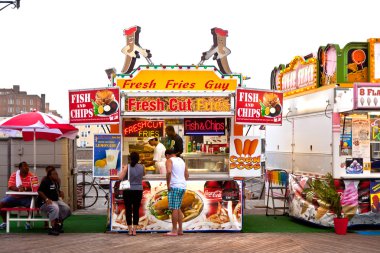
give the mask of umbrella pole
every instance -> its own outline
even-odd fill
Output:
[[[36,172],[36,129],[34,128],[33,143],[33,151],[35,152],[33,152],[34,168],[34,175]]]

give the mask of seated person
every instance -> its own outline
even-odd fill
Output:
[[[59,197],[63,198],[63,193],[60,189],[60,181],[57,172],[53,166],[48,166],[52,168],[46,169],[48,175],[42,180],[38,190],[39,197],[38,200],[38,204],[40,207],[41,211],[46,212],[51,223],[52,227],[47,234],[51,235],[59,235],[59,233],[63,233],[63,221],[71,215],[70,207],[64,202]]]
[[[17,191],[21,192],[26,191],[31,191],[31,177],[34,176],[29,170],[29,165],[25,162],[21,162],[18,167],[20,168],[17,171],[12,173],[9,179],[8,184],[8,190],[13,191]],[[21,206],[24,207],[30,207],[31,201],[31,196],[9,195],[2,199],[0,203],[0,208]],[[3,220],[3,224],[0,224],[0,229],[6,229],[6,212],[0,212],[0,214]],[[29,223],[26,223],[25,228],[29,230],[30,226]]]

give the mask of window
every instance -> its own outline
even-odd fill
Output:
[[[22,104],[22,105],[26,105],[26,99],[23,99]],[[24,111],[25,111],[25,110],[24,109]]]
[[[13,107],[8,107],[8,112],[11,113],[13,112]]]
[[[11,104],[9,105],[14,104],[14,99],[13,98],[9,98],[8,100],[8,104]]]
[[[16,113],[20,113],[20,107],[17,107],[16,109]]]
[[[16,104],[19,105],[20,105],[20,99],[16,99]]]
[[[33,99],[30,99],[30,105],[33,105]]]

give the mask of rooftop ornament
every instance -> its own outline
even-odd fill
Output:
[[[0,6],[0,11],[11,5],[13,5],[12,9],[13,8],[14,9],[15,8],[19,9],[20,5],[20,1],[22,0],[17,0],[13,1],[0,1],[0,4],[5,4],[5,6],[1,7]]]

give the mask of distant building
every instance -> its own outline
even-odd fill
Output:
[[[41,94],[41,96],[35,95],[29,95],[24,91],[20,91],[20,85],[13,85],[13,88],[9,89],[5,88],[0,88],[0,117],[10,117],[19,114],[23,112],[28,112],[32,110],[35,110],[47,113],[51,113],[61,118],[61,115],[54,110],[50,110],[49,105],[45,100],[45,94]]]
[[[106,125],[76,125],[79,131],[78,134],[79,138],[77,138],[77,147],[82,147],[80,148],[87,147],[93,147],[94,138],[94,134],[100,134],[109,133],[108,126]]]

